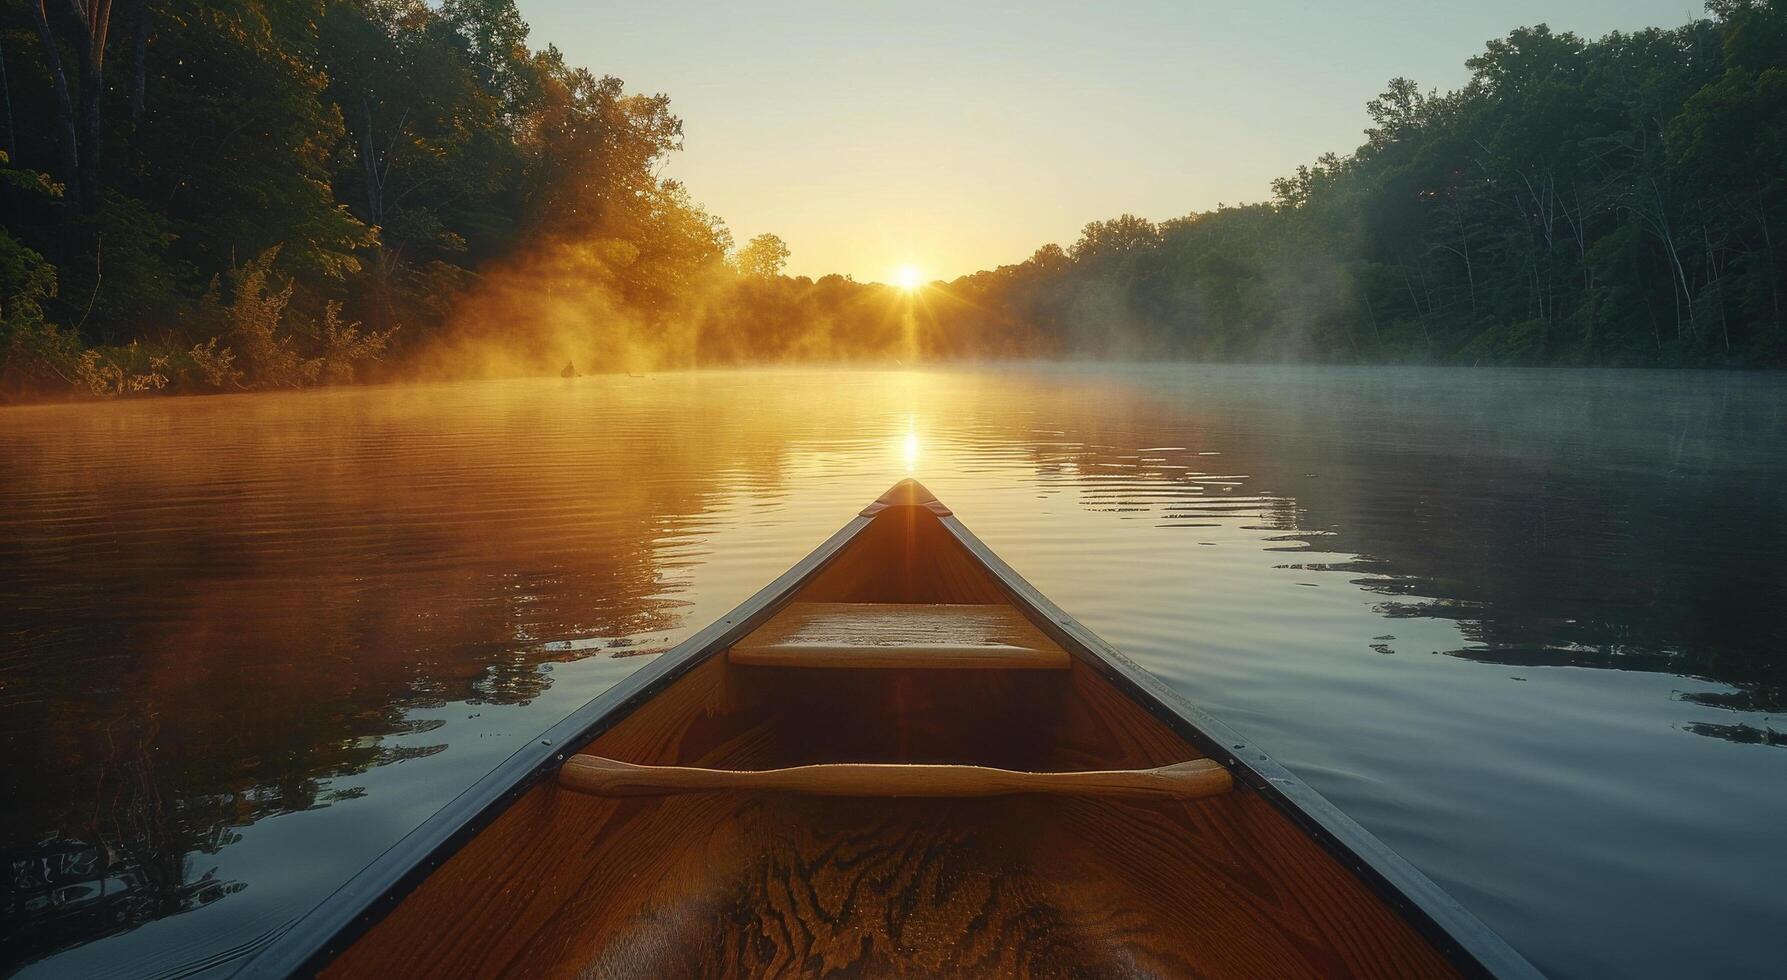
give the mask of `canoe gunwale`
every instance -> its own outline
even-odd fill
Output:
[[[399,840],[325,899],[282,931],[270,933],[267,942],[234,976],[245,978],[307,976],[315,974],[372,927],[436,869],[535,785],[554,777],[560,765],[579,747],[625,719],[635,709],[713,655],[720,654],[786,604],[800,587],[832,561],[874,518],[859,514],[808,555],[733,610],[614,685],[522,747]]]
[[[733,610],[608,689],[528,743],[435,812],[304,915],[269,935],[235,975],[252,978],[313,975],[378,922],[436,869],[538,783],[551,779],[576,749],[624,720],[633,710],[773,616],[885,510],[871,505],[799,562]],[[1018,610],[1067,651],[1262,796],[1346,867],[1467,975],[1540,979],[1541,972],[1435,883],[1288,770],[1108,644],[1038,591],[940,504],[935,509],[918,502],[985,568]]]

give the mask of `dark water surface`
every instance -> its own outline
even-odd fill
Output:
[[[917,373],[791,371],[523,381],[0,410],[0,850],[8,864],[0,971],[28,962],[25,975],[146,975],[208,967],[221,974],[521,744],[777,576],[896,479],[915,474],[1042,591],[1188,696],[1263,745],[1464,902],[1545,970],[1560,976],[1777,975],[1787,964],[1787,387],[1775,376],[1684,373],[1028,367]]]

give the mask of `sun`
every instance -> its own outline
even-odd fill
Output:
[[[910,291],[915,290],[921,286],[924,281],[922,273],[917,267],[910,265],[902,265],[896,271],[893,277],[894,284],[903,289]]]

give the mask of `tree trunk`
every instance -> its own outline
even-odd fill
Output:
[[[0,108],[4,109],[5,117],[4,144],[0,149],[10,157],[16,156],[16,144],[9,84],[6,77],[5,62],[3,46],[0,46]]]
[[[360,93],[362,113],[359,154],[365,189],[368,224],[380,230],[379,237],[373,248],[371,284],[376,317],[373,325],[375,329],[388,329],[393,318],[390,282],[392,277],[390,257],[384,242],[384,227],[386,205],[384,189],[384,173],[379,166],[373,130],[374,115],[371,98],[363,84]]]
[[[79,149],[74,105],[56,41],[50,27],[44,0],[27,3],[43,47],[46,66],[50,74],[56,102],[56,128],[63,181],[69,194],[78,198],[81,192],[80,185]]]
[[[1725,308],[1725,302],[1717,252],[1711,241],[1709,227],[1703,223],[1702,230],[1703,241],[1706,247],[1708,271],[1714,299],[1719,315],[1724,351],[1729,356],[1731,346],[1730,341],[1728,320]]]
[[[80,171],[80,191],[78,197],[82,213],[97,214],[100,201],[99,151],[101,138],[101,106],[104,88],[104,68],[105,48],[113,0],[69,0],[69,4],[85,32],[77,38],[77,50],[81,57],[80,71],[81,89],[78,167]]]
[[[1654,212],[1644,216],[1664,248],[1674,275],[1672,281],[1678,301],[1676,305],[1677,319],[1677,341],[1683,338],[1682,309],[1685,300],[1687,334],[1697,336],[1698,331],[1693,304],[1693,293],[1681,259],[1675,237],[1669,223],[1667,206],[1661,189],[1653,176],[1649,181]]]
[[[1368,313],[1369,321],[1373,331],[1374,342],[1381,348],[1381,335],[1369,294],[1369,285],[1361,289],[1361,295]]]
[[[1688,334],[1698,337],[1698,330],[1693,302],[1693,292],[1672,235],[1665,235],[1664,240],[1669,257],[1674,267],[1687,313]],[[1680,325],[1678,321],[1678,339]]]
[[[360,137],[360,160],[366,187],[367,208],[369,223],[375,226],[383,226],[383,196],[372,128],[372,111],[370,98],[363,87],[361,94],[363,118]]]
[[[1425,318],[1405,266],[1404,271],[1405,284],[1407,287],[1416,312],[1418,324],[1422,332],[1425,346],[1430,356],[1432,352],[1432,343]]]
[[[130,98],[130,118],[133,131],[139,125],[145,108],[146,96],[146,51],[149,38],[151,21],[150,0],[141,0],[139,7],[132,49],[132,72]]]
[[[1464,261],[1467,274],[1467,285],[1470,307],[1473,319],[1477,312],[1475,292],[1474,264],[1471,256],[1468,230],[1461,205],[1454,196],[1453,210],[1455,219],[1458,226],[1462,248],[1460,254]]]
[[[1642,304],[1653,327],[1653,333],[1655,348],[1660,352],[1662,348],[1660,325],[1653,304],[1647,302]],[[1642,283],[1645,272],[1641,265],[1640,257],[1637,250],[1630,251],[1633,281]],[[1674,288],[1674,281],[1671,277],[1672,287],[1672,299],[1676,294]],[[1676,311],[1679,332],[1679,305]]]
[[[79,154],[80,184],[78,200],[81,211],[89,215],[97,213],[99,206],[99,145],[101,132],[100,119],[100,102],[103,86],[103,71],[84,58],[81,68],[80,135],[81,150]]]
[[[1772,310],[1776,327],[1781,324],[1781,307],[1778,283],[1778,269],[1767,212],[1766,203],[1758,180],[1757,203],[1757,213],[1764,241]]]

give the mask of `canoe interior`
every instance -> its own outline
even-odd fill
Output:
[[[604,800],[543,783],[528,791],[327,967],[331,977],[528,975],[550,977],[817,976],[1449,976],[1456,971],[1418,932],[1273,806],[1249,788],[1190,803],[1031,797],[968,800],[854,799],[716,793]],[[633,763],[747,769],[830,762],[965,763],[1030,770],[1145,768],[1198,758],[1202,754],[1077,658],[1067,670],[808,669],[733,664],[713,654],[580,750]],[[929,510],[915,505],[885,508],[792,599],[811,602],[1006,603],[1008,595]]]

